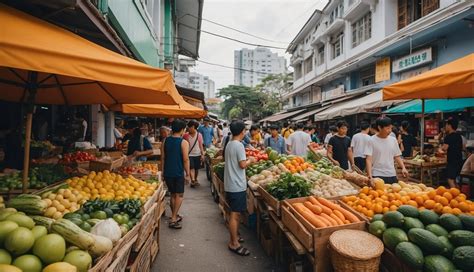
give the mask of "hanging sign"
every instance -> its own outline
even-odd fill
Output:
[[[425,120],[425,136],[428,137],[433,137],[438,135],[439,133],[439,125],[438,120]]]
[[[392,71],[394,72],[398,72],[416,67],[421,65],[432,61],[432,51],[431,47],[413,53],[411,54],[395,60],[392,63]]]
[[[376,64],[376,68],[375,81],[377,83],[383,81],[390,80],[391,73],[390,68],[390,57],[387,57],[377,60]]]

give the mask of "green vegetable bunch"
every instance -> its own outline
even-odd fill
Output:
[[[286,174],[281,175],[278,180],[268,185],[267,190],[270,194],[279,200],[302,197],[311,195],[311,191],[312,185],[307,181],[303,178],[299,176],[295,176],[289,173],[284,173]]]

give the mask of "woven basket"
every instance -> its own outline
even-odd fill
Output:
[[[338,272],[355,271],[374,272],[379,271],[380,257],[384,249],[383,243],[376,236],[363,231],[346,229],[344,230],[335,231],[329,238],[329,242],[331,259],[334,271]]]

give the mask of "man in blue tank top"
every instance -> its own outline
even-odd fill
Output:
[[[162,144],[161,157],[163,168],[163,176],[169,191],[171,194],[170,205],[172,212],[171,219],[169,223],[169,227],[175,229],[181,229],[182,227],[180,223],[183,218],[177,214],[183,201],[185,182],[190,180],[189,148],[189,143],[182,138],[184,132],[187,124],[181,120],[174,120],[172,123],[172,135],[166,138]]]

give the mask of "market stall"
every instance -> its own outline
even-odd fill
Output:
[[[64,104],[68,105],[134,103],[157,103],[174,105],[180,96],[175,89],[171,74],[167,71],[157,69],[100,47],[66,30],[43,21],[14,9],[0,5],[0,20],[5,23],[0,44],[0,65],[2,69],[0,80],[0,99],[8,101],[27,103],[26,133],[23,180],[25,191],[27,187],[28,170],[30,161],[30,147],[32,119],[35,104]]]

